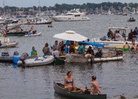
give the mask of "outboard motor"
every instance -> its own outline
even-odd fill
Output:
[[[20,59],[19,52],[15,51],[13,55],[13,61],[16,65]]]

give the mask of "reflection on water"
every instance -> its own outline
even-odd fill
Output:
[[[25,68],[17,67],[17,65],[10,64],[4,63],[0,63],[0,98],[3,99],[67,99],[63,97],[63,98],[58,95],[54,93],[53,85],[53,81],[63,83],[64,78],[66,75],[67,71],[71,70],[75,79],[75,84],[79,87],[86,87],[84,86],[90,87],[91,83],[91,77],[94,73],[96,75],[103,93],[107,94],[109,99],[117,99],[121,95],[132,98],[137,97],[138,89],[137,91],[138,85],[137,81],[138,81],[137,75],[138,77],[138,53],[136,52],[125,52],[125,57],[123,61],[106,62],[100,63],[96,63],[92,65],[90,64],[67,64],[58,66],[54,65],[35,67]],[[11,40],[15,40],[19,41],[19,44],[17,48],[7,49],[1,49],[1,53],[3,51],[9,51],[11,55],[12,55],[14,51],[18,50],[20,54],[24,52],[30,53],[31,49],[31,47],[35,45],[35,47],[38,51],[38,55],[42,55],[42,48],[47,41],[50,45],[54,44],[54,40],[55,40],[52,36],[57,33],[63,32],[67,30],[74,30],[81,34],[90,37],[88,38],[104,36],[108,29],[106,29],[110,26],[122,26],[135,27],[137,23],[126,23],[126,22],[128,18],[127,17],[119,16],[90,16],[92,20],[91,21],[83,22],[57,22],[53,23],[54,27],[55,28],[45,28],[48,26],[43,25],[39,26],[35,26],[36,30],[40,31],[42,32],[42,36],[34,37],[11,37],[10,36]],[[25,29],[28,26],[24,26]],[[105,23],[107,24],[102,24]]]

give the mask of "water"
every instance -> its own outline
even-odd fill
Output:
[[[54,94],[53,83],[54,81],[63,83],[64,78],[66,75],[67,71],[71,70],[75,79],[75,84],[79,87],[83,87],[88,86],[89,88],[91,81],[91,77],[94,73],[95,74],[100,85],[102,92],[108,95],[108,99],[118,99],[120,95],[123,95],[129,99],[131,96],[131,99],[136,99],[138,94],[138,82],[137,84],[138,78],[137,79],[138,73],[138,53],[129,52],[125,52],[125,57],[123,61],[97,63],[92,65],[88,64],[68,64],[57,66],[52,66],[52,65],[36,67],[26,68],[22,68],[12,64],[4,63],[0,63],[0,98],[3,99],[67,99],[61,97],[56,94]],[[53,45],[55,40],[59,40],[52,37],[54,36],[52,35],[63,32],[67,30],[73,30],[77,32],[90,38],[90,39],[94,37],[100,37],[107,34],[108,28],[109,27],[116,26],[120,26],[133,28],[137,26],[137,22],[132,23],[126,22],[129,18],[129,16],[117,16],[113,15],[109,16],[99,15],[93,15],[88,17],[92,18],[91,19],[91,21],[65,22],[53,22],[54,28],[47,28],[47,25],[43,25],[35,26],[35,30],[42,32],[42,36],[32,37],[10,37],[11,42],[12,41],[18,41],[19,43],[18,47],[14,48],[6,49],[1,49],[0,52],[5,51],[7,51],[12,55],[15,50],[19,51],[21,55],[21,53],[26,52],[30,54],[32,45],[33,47],[34,45],[37,51],[40,56],[42,55],[42,48],[47,41],[49,45]],[[23,28],[28,29],[32,26],[23,26]],[[134,16],[135,20],[136,18],[137,20],[138,16]],[[127,30],[128,34],[129,30]]]

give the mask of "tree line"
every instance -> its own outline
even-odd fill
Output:
[[[31,10],[29,9],[33,9],[30,11],[37,11],[41,10],[42,11],[53,10],[63,12],[61,11],[68,10],[66,11],[76,8],[76,9],[79,8],[80,10],[85,9],[87,11],[92,10],[96,10],[94,9],[99,8],[100,10],[101,6],[104,11],[105,9],[105,11],[110,9],[111,7],[115,9],[116,10],[121,10],[125,7],[128,7],[128,9],[137,8],[138,8],[138,3],[129,3],[113,2],[114,3],[110,2],[104,2],[100,3],[96,4],[98,3],[92,3],[76,4],[64,4],[66,3],[62,4],[58,4],[58,3],[53,6],[48,6],[50,7],[45,6],[41,7],[41,6],[36,7],[38,6],[28,7],[20,7],[10,6],[6,6],[2,8],[1,6],[0,8],[0,12],[2,13],[6,12],[10,12],[14,13],[12,12],[22,11],[27,12]]]

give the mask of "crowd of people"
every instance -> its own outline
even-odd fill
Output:
[[[67,40],[65,44],[64,41],[59,42],[56,40],[53,46],[49,46],[48,42],[47,44],[46,42],[43,48],[42,47],[43,56],[50,55],[52,55],[56,57],[61,56],[63,56],[67,54],[67,53],[74,54],[80,54],[84,55],[84,57],[88,58],[92,57],[90,58],[99,57],[101,58],[103,54],[101,49],[98,49],[98,50],[95,54],[93,49],[92,46],[88,46],[88,48],[85,47],[87,46],[77,43],[79,42],[74,41],[76,42],[70,41],[69,43]],[[38,53],[34,46],[32,47],[31,56],[38,56]],[[67,44],[68,43],[70,44]]]

